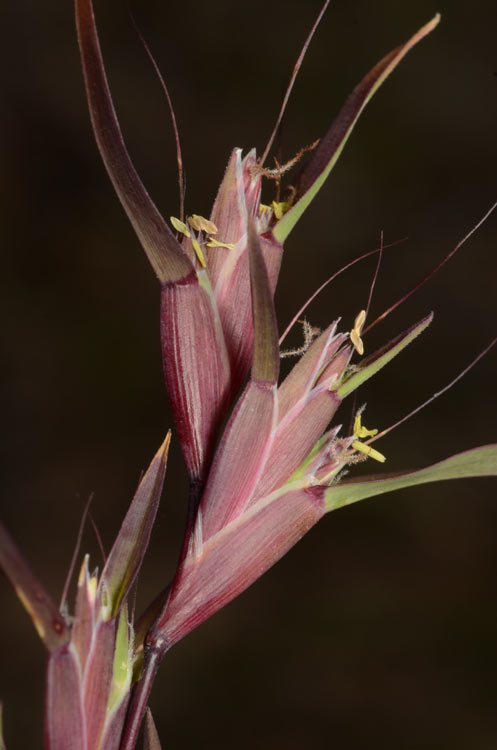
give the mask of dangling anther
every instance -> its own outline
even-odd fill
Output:
[[[352,343],[355,349],[361,357],[364,353],[364,346],[363,342],[361,338],[361,332],[365,322],[366,316],[366,311],[362,309],[357,316],[354,322],[354,326],[349,335]]]

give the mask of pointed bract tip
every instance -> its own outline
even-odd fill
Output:
[[[108,558],[101,577],[100,590],[105,606],[104,618],[109,619],[115,616],[124,602],[140,568],[149,542],[161,495],[166,469],[168,450],[171,438],[171,431],[169,431],[164,441],[154,457],[148,469],[141,480]]]
[[[144,750],[161,750],[161,746],[158,733],[154,722],[150,708],[147,708],[145,720]]]
[[[273,234],[278,241],[284,241],[324,183],[337,161],[360,115],[377,90],[393,71],[408,52],[437,26],[441,18],[440,14],[436,14],[429,22],[422,27],[404,43],[394,49],[375,66],[354,89],[322,138],[312,157],[299,174],[296,184],[296,193],[292,206],[273,227]]]
[[[344,398],[355,390],[367,380],[374,375],[402,351],[430,325],[435,314],[432,312],[419,322],[378,350],[360,362],[357,369],[347,378],[338,383],[336,390],[340,398]]]
[[[430,31],[433,29],[440,23],[441,19],[441,13],[437,12],[433,18],[426,26],[430,26]]]

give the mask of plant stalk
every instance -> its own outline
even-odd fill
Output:
[[[142,677],[135,687],[132,695],[120,746],[120,750],[135,750],[142,721],[144,717],[152,687],[161,661],[164,653],[154,648],[150,648],[145,651],[143,673]]]

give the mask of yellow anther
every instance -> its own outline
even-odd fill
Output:
[[[204,255],[202,250],[201,247],[196,239],[192,239],[192,245],[196,255],[202,267],[206,268],[206,263]]]
[[[261,214],[271,210],[271,206],[264,204],[261,203],[259,206],[259,213]]]
[[[232,243],[225,243],[217,240],[213,238],[209,238],[209,240],[206,244],[207,247],[220,247],[228,249],[232,249],[236,246]]]
[[[378,433],[377,429],[368,430],[366,427],[361,424],[361,416],[359,412],[354,419],[354,423],[353,432],[354,436],[359,438],[374,437]]]
[[[361,338],[361,333],[366,317],[366,310],[361,310],[357,316],[354,322],[354,326],[352,330],[349,335],[352,343],[354,347],[358,354],[362,356],[364,353],[364,347],[363,342]]]
[[[359,440],[352,441],[352,448],[357,451],[373,459],[383,463],[387,459],[384,455],[367,444],[363,443]],[[378,432],[377,428],[370,430],[361,424],[361,415],[360,411],[356,415],[354,420],[353,433],[354,437],[361,438],[374,437]]]
[[[187,238],[190,237],[190,233],[186,224],[179,219],[175,217],[171,216],[170,219],[172,226],[179,232],[186,236]]]
[[[273,201],[271,205],[276,219],[281,219],[284,214],[288,211],[291,206],[291,202],[279,202]]]
[[[194,214],[188,217],[187,220],[191,227],[196,231],[203,231],[211,235],[217,233],[218,229],[214,223],[207,219],[199,215]]]
[[[88,585],[88,594],[89,598],[92,603],[95,601],[96,597],[97,590],[98,584],[98,580],[96,576],[92,576],[89,580]]]
[[[352,448],[357,451],[362,453],[368,457],[373,459],[382,463],[386,461],[386,457],[378,451],[368,445],[357,440],[352,443]]]

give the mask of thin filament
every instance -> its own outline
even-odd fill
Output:
[[[107,558],[102,540],[96,524],[91,512],[89,512],[88,516],[99,548],[104,566]]]
[[[290,322],[280,338],[279,343],[281,345],[291,329],[299,319],[303,313],[325,287],[345,271],[360,261],[383,250],[383,249],[392,247],[405,241],[408,238],[402,238],[402,239],[395,241],[384,246],[365,253],[351,261],[336,272],[325,281],[311,296],[298,311]]]
[[[490,343],[471,363],[450,382],[444,387],[402,418],[387,428],[383,430],[373,437],[364,442],[368,444],[384,436],[402,424],[443,394],[459,381],[464,376],[486,355],[497,342],[497,336]]]
[[[166,98],[172,123],[176,148],[176,155],[178,174],[179,202],[179,217],[182,222],[184,219],[185,182],[182,155],[179,132],[172,102],[167,86],[156,61],[149,47],[140,30],[132,12],[130,2],[127,2],[128,10],[132,24],[139,39],[151,63],[158,78],[164,94]]]
[[[380,234],[380,245],[377,262],[374,275],[370,287],[368,300],[366,308],[366,319],[369,312],[370,307],[374,290],[378,275],[382,260],[384,247],[383,242],[383,229]]]
[[[85,523],[94,494],[92,493],[89,497],[84,506],[83,513],[80,522],[75,546],[66,578],[63,589],[59,606],[59,611],[62,611],[66,602],[69,587],[73,574],[77,558],[79,554]]]
[[[459,242],[427,275],[402,297],[386,310],[363,330],[363,335],[370,330],[379,322],[383,320],[393,311],[411,296],[415,292],[419,289],[437,273],[452,257],[460,248],[479,228],[487,219],[497,206],[497,200],[479,221]]]
[[[297,76],[308,48],[314,34],[331,0],[326,0],[308,35],[295,65],[288,85],[285,94],[277,119],[263,154],[259,161],[259,165],[263,166],[267,158],[279,128],[291,93]]]

